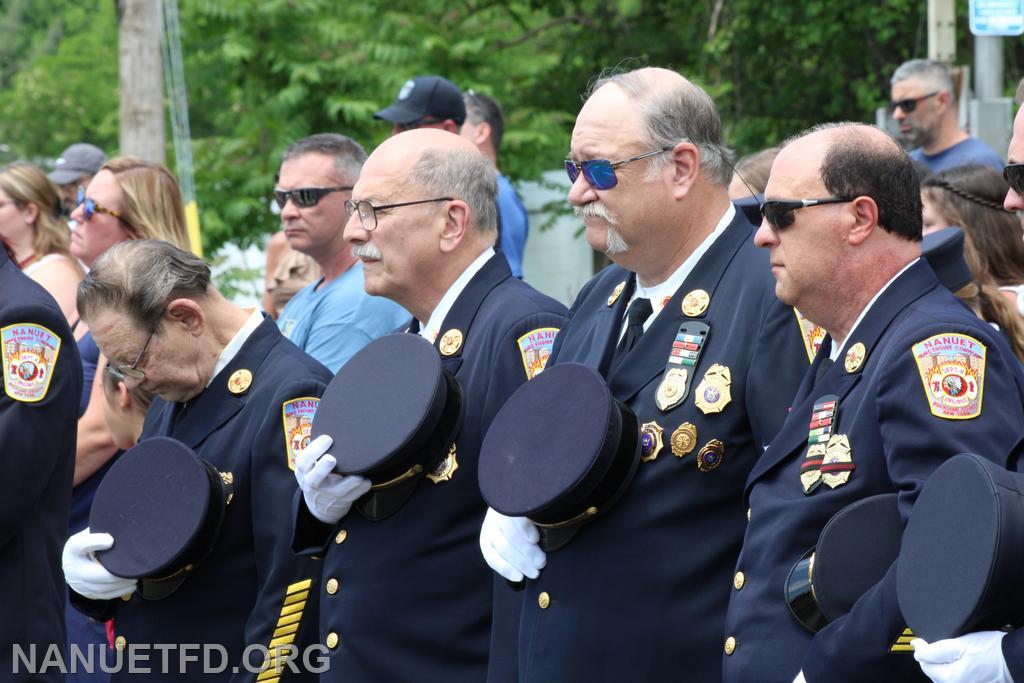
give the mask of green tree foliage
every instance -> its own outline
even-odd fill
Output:
[[[199,202],[206,246],[211,250],[226,242],[251,243],[279,227],[269,201],[281,152],[295,138],[332,130],[350,135],[370,149],[390,133],[388,124],[371,119],[373,112],[389,103],[404,81],[415,75],[441,73],[461,86],[494,95],[506,108],[507,131],[500,165],[513,178],[537,178],[542,170],[558,167],[568,148],[572,123],[587,85],[602,69],[652,64],[673,67],[706,87],[720,105],[730,144],[743,154],[771,144],[816,122],[844,119],[874,121],[874,109],[888,101],[888,77],[899,62],[926,53],[925,3],[915,0],[871,0],[861,3],[802,0],[404,0],[340,3],[334,0],[179,0]],[[90,139],[114,151],[117,135],[116,19],[113,0],[8,0],[0,11],[0,139],[23,157],[53,157],[71,140]],[[1020,74],[1024,53],[1021,41],[1006,40],[1008,89]],[[963,63],[973,56],[962,2],[957,53]]]

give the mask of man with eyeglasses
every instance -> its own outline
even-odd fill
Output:
[[[747,519],[739,498],[748,473],[786,417],[786,410],[808,363],[794,311],[777,303],[771,291],[768,259],[752,243],[754,228],[730,203],[727,190],[732,174],[716,108],[705,91],[671,70],[647,68],[598,79],[577,118],[565,167],[572,182],[568,199],[585,222],[587,242],[615,261],[583,287],[553,350],[551,363],[582,362],[604,375],[614,397],[630,406],[642,425],[642,459],[632,484],[610,512],[584,524],[570,544],[544,557],[533,522],[489,511],[481,532],[481,547],[488,564],[511,582],[527,578],[521,611],[493,629],[507,636],[494,644],[492,680],[549,681],[713,681],[720,678],[723,625],[734,563]]]
[[[407,80],[400,89],[394,102],[388,107],[376,112],[373,117],[393,124],[392,135],[419,128],[434,128],[458,134],[460,127],[466,119],[466,110],[461,90],[455,84],[443,77],[435,75],[427,75]]]
[[[275,323],[258,311],[247,311],[226,300],[211,283],[210,266],[194,255],[160,240],[133,240],[115,245],[98,258],[78,290],[78,309],[110,364],[106,367],[130,388],[140,386],[155,395],[139,441],[162,435],[179,440],[219,471],[234,488],[215,544],[208,557],[192,569],[180,587],[162,599],[144,599],[145,584],[111,574],[96,560],[96,553],[114,546],[119,539],[85,529],[66,541],[62,564],[74,606],[98,621],[114,618],[115,646],[128,661],[133,646],[150,652],[158,644],[183,647],[161,663],[154,653],[148,662],[151,679],[125,665],[111,680],[256,681],[260,653],[281,643],[304,648],[315,624],[315,596],[319,588],[319,565],[289,552],[291,500],[296,489],[292,472],[295,454],[309,436],[313,414],[331,373],[280,335]],[[221,657],[213,656],[210,663],[186,660],[184,647],[221,647]],[[169,519],[167,533],[174,536],[178,520]],[[285,674],[283,680],[316,680]],[[130,501],[125,501],[125,515],[131,515]],[[270,665],[281,664],[280,655]]]
[[[961,452],[979,453],[1005,464],[1022,442],[1018,426],[1024,423],[1024,373],[1002,335],[964,306],[938,280],[922,254],[920,187],[912,160],[888,134],[868,125],[845,123],[818,126],[785,143],[773,165],[755,243],[769,252],[777,298],[795,307],[827,332],[783,427],[751,472],[742,496],[751,511],[726,619],[723,670],[725,683],[830,683],[923,680],[912,655],[911,638],[896,601],[894,566],[857,601],[850,612],[831,621],[784,599],[791,573],[833,515],[851,503],[880,494],[896,494],[904,523],[924,480],[946,459]]]
[[[899,128],[901,137],[911,146],[910,157],[935,173],[957,166],[972,164],[989,165],[1001,172],[1004,164],[997,153],[976,137],[971,136],[959,126],[958,100],[953,80],[946,65],[933,60],[915,59],[906,62],[896,69],[891,79],[891,106],[892,115]]]
[[[282,226],[290,247],[311,257],[320,268],[321,277],[296,293],[282,311],[277,321],[282,333],[298,346],[334,372],[370,341],[393,331],[408,322],[409,314],[389,299],[367,295],[363,286],[363,268],[342,236],[346,220],[344,206],[366,158],[364,149],[349,137],[336,134],[318,134],[297,141],[284,152],[275,189],[275,199],[281,211]]]
[[[477,460],[481,442],[495,414],[516,388],[542,370],[566,311],[562,305],[513,277],[505,259],[496,252],[496,171],[469,141],[440,130],[415,130],[388,138],[369,156],[347,206],[349,217],[344,233],[364,267],[367,292],[395,300],[415,316],[408,331],[430,340],[463,392],[464,414],[452,451],[392,516],[376,522],[349,508],[371,485],[364,477],[335,475],[329,437],[315,440],[300,457],[297,473],[302,493],[296,500],[294,550],[322,556],[327,591],[320,591],[320,640],[329,646],[330,665],[320,681],[415,681],[419,683],[477,683],[487,676],[493,576],[480,559],[476,539],[486,509],[477,484]]]

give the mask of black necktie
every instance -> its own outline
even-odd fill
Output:
[[[626,331],[616,349],[611,367],[615,368],[635,345],[643,334],[643,325],[653,311],[650,300],[645,298],[638,298],[630,303],[626,318]]]
[[[817,385],[835,362],[830,358],[824,358],[819,364],[815,374],[814,385]]]

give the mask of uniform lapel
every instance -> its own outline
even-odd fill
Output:
[[[608,379],[612,393],[620,400],[628,401],[654,378],[664,371],[675,337],[682,322],[690,318],[683,314],[681,307],[683,297],[692,290],[702,289],[710,295],[710,303],[707,310],[692,320],[705,320],[716,305],[731,306],[733,302],[717,301],[714,294],[726,270],[738,251],[752,236],[750,224],[738,212],[736,217],[702,257],[631,351],[617,366]],[[709,337],[709,343],[714,343],[715,330],[712,326]],[[621,322],[621,315],[616,321]]]

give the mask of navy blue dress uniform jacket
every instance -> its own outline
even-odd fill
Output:
[[[525,588],[519,638],[519,677],[521,681],[713,681],[719,678],[722,631],[734,564],[746,523],[741,491],[749,471],[781,424],[808,362],[795,313],[775,300],[767,253],[753,246],[751,224],[739,213],[701,259],[624,360],[609,372],[609,360],[618,342],[627,304],[635,285],[635,275],[615,265],[605,269],[583,288],[557,341],[549,363],[582,362],[606,375],[613,396],[629,405],[641,423],[656,422],[662,429],[664,445],[655,459],[641,463],[633,483],[609,514],[586,524],[567,546],[548,555],[547,566]],[[689,395],[680,405],[663,412],[654,400],[681,322],[698,321],[710,326],[709,336],[692,376]],[[731,375],[731,400],[717,413],[706,414],[695,405],[698,384],[714,365],[727,367]],[[705,472],[697,467],[698,452],[715,439],[725,444],[719,464]],[[683,314],[682,302],[686,294],[699,289],[710,295],[708,309],[693,318]],[[696,428],[689,453],[683,438],[677,438],[678,457],[671,448],[673,432]]]
[[[283,403],[305,397],[320,398],[332,374],[326,368],[282,336],[274,322],[266,317],[227,365],[201,394],[184,404],[155,399],[147,415],[141,439],[165,435],[183,442],[223,474],[231,473],[233,492],[215,549],[172,595],[160,600],[147,600],[134,593],[129,600],[92,601],[73,595],[77,606],[95,619],[114,618],[117,647],[166,643],[215,644],[225,648],[227,660],[215,653],[210,656],[213,669],[224,663],[227,669],[202,675],[203,661],[188,664],[187,674],[178,672],[179,651],[171,652],[171,671],[162,676],[159,652],[149,647],[148,676],[128,671],[127,656],[120,672],[112,676],[112,681],[255,681],[258,675],[248,669],[261,662],[255,646],[292,645],[302,650],[304,633],[312,637],[320,568],[315,560],[295,557],[290,550],[290,504],[297,485],[288,461]],[[252,372],[251,385],[241,394],[232,393],[227,383],[239,369]],[[285,669],[280,681],[315,680],[315,675],[297,676]],[[253,662],[247,667],[241,660],[244,648],[253,646]]]
[[[1024,418],[1024,374],[1001,334],[976,316],[939,283],[923,259],[899,276],[879,297],[845,343],[845,350],[863,344],[862,363],[848,362],[844,351],[815,384],[813,379],[832,342],[827,338],[800,389],[789,418],[750,476],[745,493],[751,516],[736,570],[738,579],[729,606],[725,636],[733,638],[724,655],[724,678],[727,683],[790,683],[802,667],[808,683],[858,681],[927,681],[914,660],[896,598],[894,568],[856,603],[852,611],[812,636],[789,613],[783,597],[786,578],[795,561],[815,545],[819,533],[833,514],[854,501],[877,494],[897,492],[900,515],[906,519],[924,481],[945,459],[961,452],[980,453],[1004,463],[1021,441]],[[853,468],[805,494],[800,477],[814,404],[828,394],[838,397],[838,420],[829,441],[845,434]],[[975,377],[963,370],[943,371],[958,361],[977,367],[976,349],[943,357],[944,349],[957,348],[966,335],[985,347],[984,370]],[[938,404],[925,392],[949,388],[967,408],[958,416],[955,400],[936,393]],[[972,418],[970,391],[977,391],[980,413]]]
[[[3,376],[0,389],[0,597],[4,617],[0,622],[0,681],[63,681],[57,666],[48,667],[48,673],[32,674],[21,659],[18,674],[14,674],[16,645],[27,657],[35,647],[35,662],[41,666],[51,646],[66,661],[64,612],[65,586],[61,569],[61,553],[67,534],[77,434],[77,405],[82,385],[82,369],[75,342],[59,307],[44,289],[19,271],[0,245],[0,342],[3,346]]]
[[[457,467],[446,481],[422,480],[410,499],[393,515],[381,521],[367,521],[354,509],[333,528],[316,521],[306,508],[300,492],[296,497],[296,528],[294,546],[297,552],[325,553],[323,581],[337,580],[337,592],[320,591],[320,640],[332,644],[330,668],[320,676],[322,681],[366,682],[403,681],[450,683],[483,681],[486,675],[491,623],[492,573],[480,555],[478,537],[485,509],[477,481],[477,458],[483,436],[501,405],[529,377],[518,340],[535,330],[548,328],[552,337],[565,320],[565,307],[513,277],[504,255],[496,254],[474,275],[445,318],[434,346],[439,345],[447,330],[461,330],[465,340],[456,353],[442,357],[443,367],[454,375],[462,389],[465,408],[463,425],[455,440]]]

